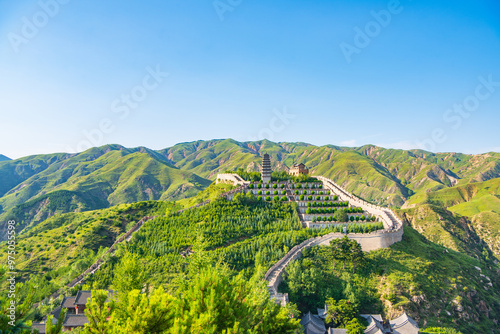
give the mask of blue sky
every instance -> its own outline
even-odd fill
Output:
[[[158,150],[182,142],[201,139],[232,138],[242,141],[266,138],[276,141],[300,141],[320,145],[328,144],[358,146],[369,143],[392,148],[423,148],[433,151],[457,151],[467,153],[500,151],[500,4],[496,1],[313,1],[288,1],[232,0],[212,1],[170,0],[145,2],[77,0],[0,1],[0,90],[0,153],[12,158],[41,153],[80,151],[90,146],[117,143],[128,147],[145,146]]]

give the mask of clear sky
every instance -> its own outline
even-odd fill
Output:
[[[423,148],[434,151],[454,151],[476,153],[500,150],[500,5],[497,0],[485,1],[362,1],[164,0],[160,1],[70,0],[12,1],[0,0],[0,153],[12,158],[41,153],[72,152],[109,143],[117,143],[128,147],[145,146],[154,149],[169,147],[176,143],[201,139],[230,138],[243,141],[267,138],[274,141],[300,141],[320,145],[327,144],[358,146],[369,143],[392,148]]]

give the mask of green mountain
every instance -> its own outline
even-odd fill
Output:
[[[20,222],[20,229],[33,222],[40,222],[56,213],[75,212],[103,208],[123,203],[129,203],[146,200],[161,200],[178,199],[192,196],[209,185],[210,181],[200,177],[188,171],[181,170],[172,165],[157,153],[145,148],[127,149],[117,145],[109,145],[98,148],[94,148],[79,154],[59,154],[34,156],[0,163],[0,219],[3,223],[0,227],[0,232],[5,226],[5,221],[12,218]]]
[[[4,155],[0,154],[0,162],[5,161],[7,161],[12,160]]]

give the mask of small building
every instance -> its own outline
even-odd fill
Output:
[[[85,290],[77,291],[77,296],[65,297],[62,301],[60,306],[59,306],[50,313],[53,317],[53,323],[56,324],[61,312],[63,308],[67,309],[67,313],[63,323],[64,330],[70,331],[77,327],[82,327],[89,321],[85,315],[86,304],[91,300],[91,291]],[[45,323],[32,323],[32,330],[38,330],[40,334],[45,333]],[[109,294],[109,299],[115,292],[108,290]]]
[[[303,326],[305,334],[324,334],[326,331],[326,329],[324,321],[318,315],[314,315],[309,312],[300,320],[300,324]]]
[[[417,334],[419,333],[419,329],[418,325],[415,321],[415,320],[410,317],[405,313],[407,312],[402,312],[404,313],[395,319],[389,321],[391,329],[392,329],[392,333],[397,334]]]
[[[75,298],[74,305],[74,306],[76,310],[75,314],[84,314],[84,312],[88,300],[91,299],[91,291],[85,290],[79,290]]]
[[[309,171],[303,163],[299,163],[301,164],[294,164],[289,170],[289,175],[295,176],[304,175],[308,175],[309,173]]]

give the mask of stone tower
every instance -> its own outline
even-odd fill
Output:
[[[261,174],[262,182],[264,183],[269,183],[271,180],[271,164],[269,155],[267,153],[263,155],[262,164]]]

